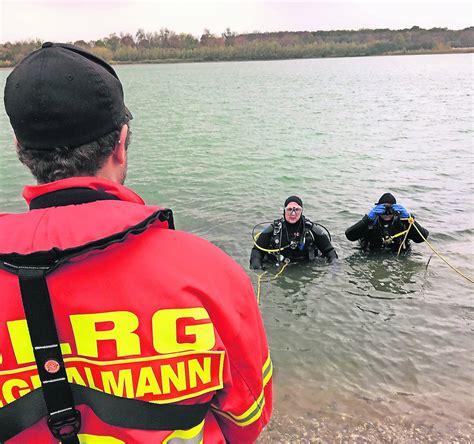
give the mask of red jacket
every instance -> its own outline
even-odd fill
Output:
[[[198,442],[201,435],[204,443],[246,443],[255,441],[271,414],[271,385],[272,367],[263,325],[249,278],[231,258],[208,242],[185,232],[169,230],[160,222],[155,222],[140,234],[131,234],[123,242],[76,257],[50,274],[47,280],[69,381],[119,396],[159,403],[202,403],[212,399],[212,406],[201,425],[187,431],[147,431],[114,427],[105,423],[86,405],[79,406],[83,419],[79,437],[86,443],[165,443],[174,438]],[[140,197],[127,188],[103,179],[82,177],[66,179],[45,185],[26,187],[23,194],[27,202],[51,192],[72,188],[86,188],[103,191],[120,199],[37,209],[21,214],[0,214],[0,253],[28,253],[76,247],[127,230],[156,212],[159,208],[145,205]],[[0,269],[0,408],[38,387],[37,372],[22,306],[17,276]],[[44,419],[12,439],[7,443],[57,443],[50,433]]]

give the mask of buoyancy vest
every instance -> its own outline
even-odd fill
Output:
[[[50,428],[67,441],[78,426],[78,411],[98,436],[109,436],[111,428],[119,427],[121,442],[158,442],[174,436],[172,430],[194,430],[195,436],[186,435],[192,440],[203,436],[202,420],[205,415],[211,441],[224,442],[217,423],[206,414],[210,400],[229,380],[225,344],[215,335],[211,319],[227,318],[226,329],[219,336],[237,336],[240,324],[232,313],[220,314],[223,307],[203,306],[202,297],[231,301],[232,292],[211,296],[209,292],[219,279],[221,264],[230,265],[229,258],[206,242],[187,234],[167,229],[171,213],[158,207],[144,206],[141,198],[123,187],[109,185],[107,181],[76,178],[25,190],[28,203],[51,192],[71,187],[96,188],[125,200],[92,201],[85,204],[41,208],[22,214],[0,215],[0,302],[2,309],[0,316],[0,441],[17,436],[20,442],[32,442],[32,436],[42,436],[41,443],[52,442],[39,432],[45,428],[39,419],[51,413],[60,414],[59,421],[52,420]],[[48,304],[27,306],[35,292],[45,300],[50,299],[50,310],[54,315],[57,337],[47,343],[38,343],[33,332],[35,322],[47,316],[48,309],[34,313]],[[232,266],[229,281],[216,287],[239,287],[244,275]],[[70,393],[64,397],[46,394],[47,388],[58,384],[70,388]],[[34,277],[47,291],[31,291],[25,281]],[[151,438],[146,431],[167,430],[162,435]],[[205,272],[212,262],[217,273],[210,276]],[[174,327],[176,334],[169,336],[169,327]],[[70,415],[60,411],[70,410]]]
[[[289,243],[282,245],[283,241],[284,222],[283,218],[278,219],[273,222],[273,231],[270,243],[270,248],[275,249],[287,247],[293,250],[306,251],[310,260],[314,260],[315,256],[317,255],[318,251],[315,245],[315,240],[312,232],[313,224],[310,220],[303,216],[303,228],[296,239],[292,240],[288,239]],[[279,253],[273,253],[278,257]]]
[[[389,224],[383,225],[377,218],[376,223],[372,223],[368,225],[367,233],[359,242],[363,250],[390,250],[395,252],[399,250],[401,244],[403,243],[401,251],[405,252],[410,250],[411,246],[409,237],[405,239],[405,236],[399,236],[393,239],[393,236],[405,231],[408,227],[408,223],[401,221],[399,217],[395,216]]]

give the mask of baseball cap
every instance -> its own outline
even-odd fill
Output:
[[[125,107],[122,85],[115,71],[107,62],[79,47],[67,44],[46,42],[41,47],[24,58],[14,69],[7,78],[4,95],[5,108],[18,141],[23,147],[41,150],[49,150],[59,146],[76,147],[95,140],[111,132],[120,128],[122,124],[132,118],[130,111]]]

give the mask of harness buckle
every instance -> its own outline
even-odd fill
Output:
[[[280,219],[275,221],[274,221],[273,225],[274,225],[273,235],[275,236],[279,234],[282,228],[282,220]]]
[[[80,429],[81,425],[81,413],[77,409],[73,409],[66,412],[57,414],[48,418],[47,423],[50,430],[54,437],[61,441],[65,439],[70,438],[77,435]]]

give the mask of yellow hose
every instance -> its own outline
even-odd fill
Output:
[[[277,253],[289,247],[289,245],[286,246],[282,248],[274,249],[266,249],[258,245],[257,242],[258,238],[261,234],[261,232],[259,233],[257,233],[253,239],[255,247],[256,247],[260,250],[269,253]]]

